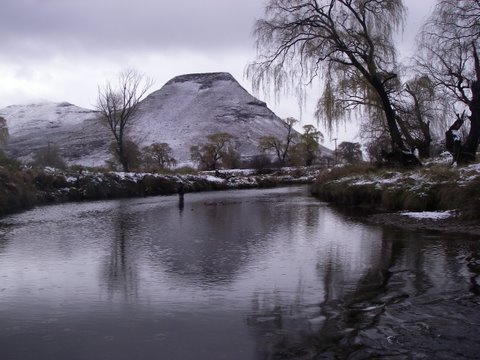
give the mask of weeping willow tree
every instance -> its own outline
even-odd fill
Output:
[[[451,99],[455,108],[460,115],[447,133],[447,145],[458,140],[449,141],[449,136],[456,137],[453,133],[458,131],[464,124],[465,117],[468,117],[470,126],[468,136],[462,141],[458,138],[459,146],[453,146],[449,149],[460,163],[467,163],[475,160],[475,156],[480,140],[480,55],[479,51],[480,41],[480,0],[438,0],[433,13],[425,25],[422,32],[421,51],[418,61],[421,70],[432,79],[436,87],[444,91],[446,99]]]
[[[408,151],[397,122],[397,115],[392,104],[392,97],[399,91],[399,83],[396,73],[396,54],[393,42],[393,35],[403,27],[406,10],[401,0],[267,0],[264,18],[257,21],[254,31],[257,44],[257,61],[249,65],[246,72],[256,90],[267,89],[271,86],[277,91],[288,90],[310,83],[317,77],[322,80],[323,90],[318,102],[316,116],[330,130],[339,120],[344,120],[353,112],[364,112],[371,118],[382,117],[387,125],[392,153],[397,154],[406,162]]]

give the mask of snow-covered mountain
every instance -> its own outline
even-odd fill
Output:
[[[210,73],[208,74],[193,74],[178,76],[169,81],[159,90],[151,94],[141,103],[137,117],[138,126],[132,129],[132,136],[139,144],[146,145],[155,142],[168,142],[174,151],[174,156],[181,161],[190,159],[190,146],[206,141],[206,136],[218,132],[227,132],[236,137],[239,152],[245,158],[259,154],[258,148],[259,138],[266,135],[274,135],[280,138],[285,138],[286,130],[280,119],[262,102],[251,95],[228,73]]]
[[[41,103],[25,105],[12,105],[0,110],[0,115],[6,119],[10,137],[7,149],[11,155],[23,161],[30,161],[33,151],[50,146],[58,147],[63,158],[70,164],[81,164],[87,166],[95,166],[104,165],[104,161],[108,158],[108,147],[111,141],[110,134],[106,128],[98,123],[96,111],[83,108],[66,102],[62,103]]]
[[[129,129],[129,136],[141,147],[156,143],[166,142],[171,146],[174,156],[180,164],[190,162],[190,147],[206,141],[206,136],[218,132],[227,132],[236,137],[237,148],[244,160],[259,154],[258,145],[260,136],[273,135],[283,139],[286,134],[286,129],[282,122],[264,103],[251,95],[228,73],[207,73],[182,75],[174,78],[168,82],[159,90],[152,93],[140,103],[138,112]],[[53,144],[59,148],[67,163],[91,166],[100,166],[109,158],[108,147],[112,136],[105,127],[98,123],[96,112],[66,103],[43,103],[23,106],[10,106],[0,110],[0,115],[6,119],[10,134],[9,152],[17,158],[27,160],[35,149]],[[323,148],[323,153],[331,153],[329,149]]]

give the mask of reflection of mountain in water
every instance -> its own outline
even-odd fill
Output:
[[[26,349],[24,359],[51,358],[52,352],[62,359],[70,359],[72,352],[81,359],[113,358],[117,359],[154,358],[160,354],[167,359],[370,359],[374,358],[421,359],[445,359],[476,358],[480,349],[479,316],[480,242],[437,234],[403,232],[361,225],[331,211],[327,206],[307,197],[305,188],[232,191],[221,193],[186,194],[184,208],[180,212],[176,196],[58,205],[35,209],[0,220],[0,273],[2,277],[0,313],[5,314],[0,331],[1,358],[17,359],[20,349]]]
[[[265,242],[263,234],[269,231],[269,227],[272,222],[271,214],[241,201],[214,201],[194,203],[190,203],[187,194],[184,209],[180,216],[177,207],[160,208],[156,211],[150,211],[144,214],[138,236],[148,240],[148,251],[146,255],[154,266],[161,266],[169,276],[198,285],[230,282],[236,275],[254,256],[252,254],[261,249]]]

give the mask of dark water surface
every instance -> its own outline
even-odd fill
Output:
[[[348,218],[309,196],[306,187],[186,194],[183,210],[175,196],[49,206],[0,219],[0,360],[77,359],[93,360],[152,359],[183,360],[198,359],[478,359],[480,355],[480,246],[476,239],[431,233],[418,233],[367,226]]]

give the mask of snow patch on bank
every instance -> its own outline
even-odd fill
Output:
[[[455,216],[455,212],[450,210],[448,211],[439,211],[433,212],[435,211],[413,212],[402,212],[400,213],[401,215],[416,219],[442,220],[445,219]]]

